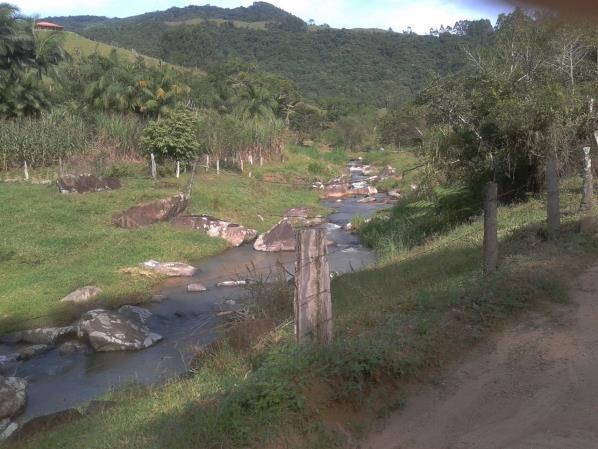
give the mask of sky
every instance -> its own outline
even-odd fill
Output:
[[[335,28],[391,28],[396,31],[402,31],[410,27],[414,31],[421,34],[427,33],[431,27],[437,28],[441,25],[453,25],[457,20],[488,18],[494,23],[498,13],[510,11],[511,7],[499,0],[269,0],[269,2],[307,21],[312,19],[318,24],[326,23]],[[254,0],[207,0],[203,1],[183,0],[54,0],[8,0],[21,8],[22,12],[29,15],[50,16],[73,15],[100,15],[112,17],[124,17],[151,11],[168,9],[173,6],[186,6],[190,4],[202,5],[208,3],[215,6],[225,7],[250,6]]]

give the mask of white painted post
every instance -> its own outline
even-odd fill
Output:
[[[154,179],[158,178],[157,177],[157,169],[155,159],[155,157],[153,153],[150,154],[151,162],[151,177]]]
[[[220,162],[218,158],[216,160],[216,165],[217,175],[221,174],[220,173]]]
[[[584,158],[583,179],[581,210],[586,211],[592,209],[593,205],[593,182],[592,165],[590,151],[591,153],[591,147],[583,147]]]
[[[179,179],[180,177],[180,162],[178,161],[176,161],[176,178]]]
[[[24,177],[25,181],[28,181],[29,179],[29,173],[28,168],[27,161],[24,161]]]
[[[209,170],[210,162],[210,158],[209,154],[206,154],[206,172],[210,171]]]
[[[296,339],[298,343],[302,343],[311,341],[320,344],[329,344],[333,338],[333,323],[330,284],[330,275],[327,251],[327,242],[326,229],[305,229],[297,232],[295,274],[294,315]]]
[[[240,169],[243,174],[244,171],[244,166],[243,159],[244,158],[240,157]]]

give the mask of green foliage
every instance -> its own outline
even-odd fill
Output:
[[[21,166],[25,160],[29,166],[44,166],[48,164],[57,164],[59,158],[65,159],[78,152],[84,152],[90,146],[90,130],[86,123],[80,118],[68,112],[60,110],[42,113],[37,117],[24,117],[16,119],[0,121],[0,126],[2,130],[0,134],[0,162],[3,168],[14,166]]]
[[[375,216],[366,224],[358,227],[360,236],[365,244],[376,249],[382,259],[391,258],[422,243],[431,236],[444,232],[477,214],[481,208],[481,196],[477,195],[466,188],[436,188],[431,199],[425,199],[414,194],[407,198],[401,200],[392,210],[381,213]]]
[[[196,140],[196,129],[198,125],[198,118],[196,114],[188,110],[182,109],[178,109],[167,114],[161,119],[149,122],[142,135],[141,144],[143,152],[147,155],[153,153],[158,161],[163,161],[167,160],[187,162],[196,159],[199,154],[202,150],[200,143]]]
[[[436,77],[420,94],[417,102],[427,108],[426,118],[433,128],[424,139],[423,148],[428,160],[444,173],[449,180],[462,181],[477,187],[494,178],[504,191],[520,188],[537,189],[542,182],[541,172],[548,154],[557,154],[563,165],[567,167],[574,149],[592,142],[591,125],[597,121],[595,113],[588,113],[588,93],[594,90],[598,81],[593,28],[582,24],[574,26],[548,15],[535,18],[528,16],[520,9],[499,18],[494,43],[486,48],[469,50],[466,68],[460,72],[445,78]]]
[[[172,22],[168,12],[158,13],[111,21],[80,31],[87,37],[102,42],[115,43],[124,48],[134,48],[143,53],[182,65],[206,69],[231,58],[240,58],[246,62],[255,64],[259,69],[292,79],[312,102],[341,99],[341,103],[355,109],[368,105],[379,107],[394,107],[402,103],[422,86],[431,71],[445,74],[463,66],[462,46],[469,43],[486,42],[489,37],[483,33],[444,33],[439,36],[420,36],[413,33],[398,33],[382,31],[353,30],[318,27],[307,29],[304,24],[290,17],[288,21],[274,15],[265,19],[270,22],[265,29],[230,26],[209,21],[189,22],[194,17],[208,17],[189,10],[180,25],[163,25],[165,21]],[[220,9],[220,17],[235,21],[236,14]],[[73,29],[80,28],[72,19]]]
[[[33,24],[31,20],[20,18],[18,8],[5,3],[0,3],[0,118],[28,116],[36,114],[48,108],[47,87],[44,83],[44,76],[54,75],[54,67],[60,62],[65,59],[66,55],[62,49],[60,35],[53,33],[41,36],[33,32]]]

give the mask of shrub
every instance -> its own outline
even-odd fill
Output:
[[[201,147],[196,137],[196,129],[198,125],[198,120],[196,115],[190,111],[185,109],[178,109],[167,114],[163,119],[150,122],[143,132],[141,142],[143,152],[148,155],[153,152],[158,161],[171,160],[186,161],[190,161],[196,158],[201,151]]]

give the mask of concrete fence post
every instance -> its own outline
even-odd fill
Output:
[[[320,344],[329,344],[333,338],[333,323],[330,284],[330,274],[328,261],[326,229],[307,229],[298,231],[296,235],[295,291],[294,298],[294,315],[296,339],[298,343],[314,342]]]
[[[157,177],[157,169],[155,159],[155,157],[153,153],[150,154],[151,162],[151,177],[154,179],[158,178]]]
[[[583,182],[582,191],[581,210],[586,211],[592,209],[593,205],[593,176],[592,172],[591,151],[591,147],[588,146],[583,148],[584,163],[583,168]]]
[[[497,184],[494,182],[488,182],[485,187],[484,198],[484,229],[483,252],[483,268],[485,274],[493,273],[497,270],[498,254],[497,219],[497,203],[498,199],[497,190]]]

